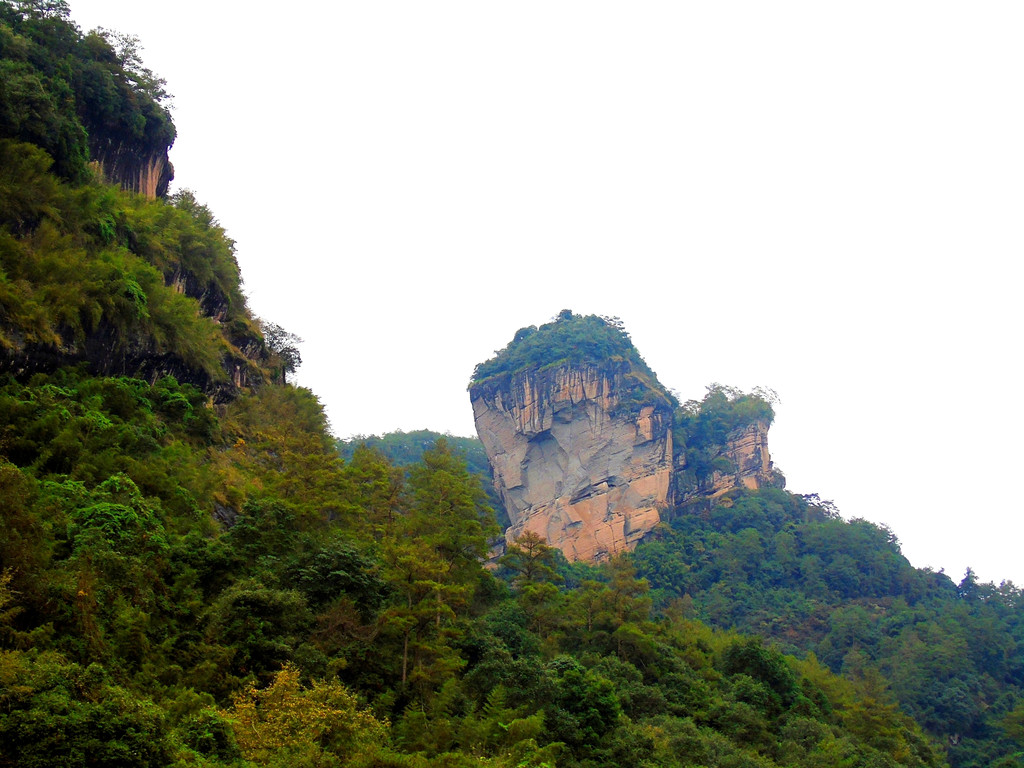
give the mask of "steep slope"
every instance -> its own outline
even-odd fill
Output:
[[[165,196],[174,172],[167,154],[176,137],[163,81],[146,68],[140,59],[138,41],[134,37],[103,30],[82,34],[70,20],[67,2],[28,2],[0,2],[0,136],[34,144],[45,150],[54,160],[54,171],[64,180],[82,182],[97,172],[105,180],[152,199]]]
[[[245,305],[233,244],[208,210],[187,191],[162,201],[171,173],[166,154],[175,136],[162,82],[140,63],[136,39],[110,32],[81,33],[69,19],[66,2],[0,2],[0,370],[21,377],[83,363],[95,374],[135,376],[152,382],[169,375],[196,386],[222,402],[282,370]],[[109,187],[104,181],[115,182],[127,192]]]
[[[222,400],[269,377],[274,359],[244,301],[232,243],[209,211],[186,192],[169,201],[151,200],[95,183],[79,187],[60,180],[49,171],[51,159],[31,144],[0,139],[0,369],[20,377],[81,363],[97,374],[133,376],[153,381],[170,374]]]
[[[773,470],[766,442],[771,409],[750,410],[742,395],[719,387],[704,401],[679,406],[636,351],[619,320],[575,315],[567,310],[547,325],[522,329],[497,357],[478,366],[470,390],[476,427],[494,472],[494,483],[511,521],[505,539],[511,543],[525,531],[537,533],[572,560],[599,561],[631,549],[663,519],[664,512],[678,503],[714,499],[736,488],[757,488],[782,482]]]
[[[622,407],[621,396],[633,371],[626,360],[602,364],[566,364],[542,370],[531,369],[473,387],[471,396],[478,433],[492,464],[495,484],[512,523],[506,534],[511,541],[529,529],[563,551],[570,560],[600,560],[629,549],[660,520],[660,512],[670,504],[672,469],[671,407],[668,400],[635,408]]]

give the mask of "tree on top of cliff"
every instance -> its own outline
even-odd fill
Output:
[[[728,459],[721,455],[721,449],[726,443],[731,432],[760,421],[770,425],[774,419],[773,403],[778,402],[778,395],[772,390],[758,387],[748,394],[734,387],[714,383],[707,386],[707,392],[702,400],[690,400],[676,409],[674,416],[674,443],[686,453],[686,466],[693,479],[704,479],[715,470],[730,471]]]
[[[779,401],[778,395],[771,389],[760,387],[746,393],[734,387],[714,383],[707,386],[705,396],[700,400],[689,400],[680,407],[680,417],[696,422],[700,422],[701,427],[721,441],[729,431],[759,421],[764,421],[771,425],[775,415],[773,405]]]
[[[37,144],[54,159],[54,173],[67,180],[84,183],[89,177],[88,163],[107,154],[125,152],[138,157],[165,154],[175,139],[175,129],[165,102],[168,97],[163,81],[140,63],[138,38],[101,29],[84,35],[68,17],[68,4],[59,0],[0,0],[0,137]]]
[[[634,347],[629,335],[618,318],[593,315],[577,315],[566,309],[561,311],[555,319],[538,327],[530,326],[519,329],[511,342],[491,359],[476,366],[472,384],[503,375],[511,375],[532,368],[544,368],[567,364],[600,364],[613,360],[624,360],[629,362],[633,371],[645,375],[649,384],[662,390],[655,375]]]
[[[281,383],[286,383],[286,377],[288,373],[294,373],[302,363],[301,355],[298,346],[304,340],[295,334],[287,331],[278,324],[263,320],[259,323],[267,346],[273,356],[271,363],[274,373],[274,378],[279,378]]]

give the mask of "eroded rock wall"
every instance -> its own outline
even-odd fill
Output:
[[[779,484],[779,476],[774,471],[768,447],[768,437],[769,423],[759,420],[745,427],[735,430],[730,435],[720,454],[730,461],[734,470],[726,472],[715,471],[701,490],[702,495],[715,498],[737,487],[754,490]]]
[[[493,466],[495,486],[512,521],[505,538],[510,542],[527,529],[536,532],[572,560],[599,561],[631,548],[661,520],[661,512],[671,504],[673,461],[670,404],[637,406],[619,402],[625,377],[631,372],[627,362],[610,362],[603,365],[566,366],[528,371],[472,386],[471,394],[477,431]]]
[[[120,185],[123,189],[141,194],[150,199],[166,196],[170,182],[174,178],[173,169],[166,151],[141,156],[131,149],[111,144],[101,144],[93,149],[95,159],[94,164],[101,177],[108,182]]]
[[[750,490],[785,487],[785,478],[774,467],[768,445],[769,421],[758,420],[730,432],[722,445],[717,447],[714,457],[727,459],[728,469],[716,469],[706,476],[696,479],[686,471],[685,456],[676,454],[676,486],[673,493],[676,503],[682,507],[698,503],[705,505],[716,503],[720,497],[738,488]]]

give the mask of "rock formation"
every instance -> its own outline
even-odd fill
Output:
[[[495,359],[479,366],[470,392],[476,427],[492,468],[494,484],[511,522],[505,536],[509,543],[527,530],[537,533],[572,560],[599,561],[632,548],[662,520],[665,512],[677,504],[706,500],[709,504],[735,488],[755,489],[780,484],[781,476],[773,470],[767,444],[768,418],[755,418],[719,435],[718,444],[703,445],[709,470],[687,472],[685,451],[674,451],[673,419],[677,404],[642,361],[619,324],[605,324],[624,339],[604,360],[594,359],[593,348],[611,343],[605,337],[578,360],[566,355],[565,339],[578,339],[580,322],[596,320],[564,313],[555,321],[538,329],[523,329]],[[561,357],[550,363],[543,358],[546,348]]]
[[[631,373],[628,361],[600,365],[564,366],[543,370],[533,369],[471,388],[471,396],[478,433],[492,464],[495,485],[512,523],[506,535],[509,541],[529,529],[561,549],[570,560],[600,560],[631,548],[661,520],[660,513],[669,506],[672,475],[672,411],[668,400],[634,409],[620,402],[624,379]]]
[[[170,182],[174,177],[172,165],[169,161],[166,149],[141,155],[132,148],[126,148],[109,142],[93,147],[94,157],[94,165],[101,178],[108,182],[120,185],[123,189],[141,194],[150,199],[166,196]]]
[[[702,494],[710,498],[716,498],[738,486],[751,490],[772,486],[778,482],[778,477],[773,469],[767,442],[769,424],[763,420],[758,421],[732,431],[720,453],[734,466],[731,471],[714,471],[707,482],[703,484],[701,490]]]
[[[770,487],[784,487],[785,479],[774,467],[768,447],[768,432],[770,425],[767,420],[758,419],[753,422],[730,431],[722,445],[717,447],[715,458],[725,458],[728,469],[715,469],[695,482],[684,480],[685,457],[681,455],[676,456],[676,478],[675,501],[679,506],[702,500],[712,502],[725,494],[738,488],[753,490]]]

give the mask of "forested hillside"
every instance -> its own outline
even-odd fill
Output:
[[[163,196],[173,173],[167,161],[167,150],[174,142],[175,130],[167,105],[165,83],[142,63],[136,38],[106,30],[95,30],[83,35],[70,20],[67,0],[14,0],[0,5],[0,136],[34,144],[50,155],[56,175],[71,182],[84,182],[101,169],[116,181],[139,192],[140,170],[153,171],[151,196]]]
[[[598,567],[564,564],[543,542],[525,537],[492,569],[483,567],[489,543],[499,532],[479,479],[449,442],[441,438],[403,467],[365,446],[341,459],[314,393],[284,383],[298,356],[281,330],[252,316],[245,304],[231,240],[190,192],[154,199],[104,184],[88,167],[98,127],[86,105],[95,81],[77,76],[83,50],[100,50],[95,77],[140,107],[130,122],[146,137],[159,79],[111,60],[99,37],[76,29],[64,2],[0,2],[0,285],[0,766],[560,766],[734,766],[943,766],[948,743],[929,737],[890,695],[884,678],[850,667],[845,678],[828,669],[847,664],[850,637],[866,657],[880,658],[888,634],[872,637],[854,618],[823,631],[844,573],[859,570],[840,558],[850,526],[784,494],[735,498],[739,541],[763,546],[765,563],[733,562],[754,590],[777,571],[779,604],[797,602],[798,584],[820,584],[819,603],[802,597],[811,624],[799,626],[800,609],[781,614],[784,631],[743,624],[784,644],[705,624],[700,616],[740,626],[732,603],[711,596],[740,582],[724,580],[717,548],[735,547],[723,507],[685,518],[642,553]],[[940,577],[909,576],[923,592],[915,607],[924,623],[943,599],[982,621],[1003,604],[985,586],[964,582],[960,594],[944,595]],[[1002,732],[989,736],[994,765],[1015,766],[1011,744],[1024,730],[1013,690],[1004,681]],[[992,670],[1017,658],[996,625],[988,641],[966,648]],[[867,619],[879,612],[876,581],[860,580]],[[923,659],[938,638],[908,639],[904,660]],[[794,657],[805,636],[832,652]],[[812,527],[792,532],[791,560],[782,559],[788,522]],[[949,656],[942,656],[926,683],[940,686]],[[38,104],[40,120],[22,120],[26,103]],[[872,557],[899,561],[888,542]],[[806,575],[819,557],[819,582]]]
[[[350,462],[358,448],[365,447],[380,453],[388,462],[400,468],[420,462],[424,453],[432,448],[439,439],[443,439],[466,464],[467,470],[481,482],[497,521],[503,529],[509,525],[507,515],[491,481],[491,469],[480,441],[476,438],[452,436],[429,430],[418,430],[408,432],[398,431],[381,435],[357,436],[347,440],[336,440],[336,447],[343,459]]]
[[[970,571],[957,585],[945,574],[912,567],[901,554],[894,532],[864,520],[844,521],[831,503],[778,490],[763,490],[754,494],[738,494],[700,514],[680,514],[635,552],[633,560],[639,572],[649,580],[656,605],[668,605],[682,598],[688,615],[714,625],[769,638],[783,650],[803,656],[810,652],[822,663],[911,714],[931,734],[945,743],[953,766],[1020,765],[1024,711],[1024,633],[1021,590],[1011,583],[980,584]]]
[[[233,245],[210,211],[185,190],[163,201],[103,185],[93,153],[110,146],[112,132],[134,130],[118,139],[118,146],[131,148],[156,131],[164,153],[174,134],[168,113],[154,97],[152,76],[125,68],[106,37],[94,33],[84,36],[67,19],[64,3],[0,3],[0,181],[0,371],[24,375],[80,365],[95,374],[136,376],[152,381],[169,374],[223,400],[240,388],[283,373],[281,357],[268,350],[258,324],[246,308]]]

